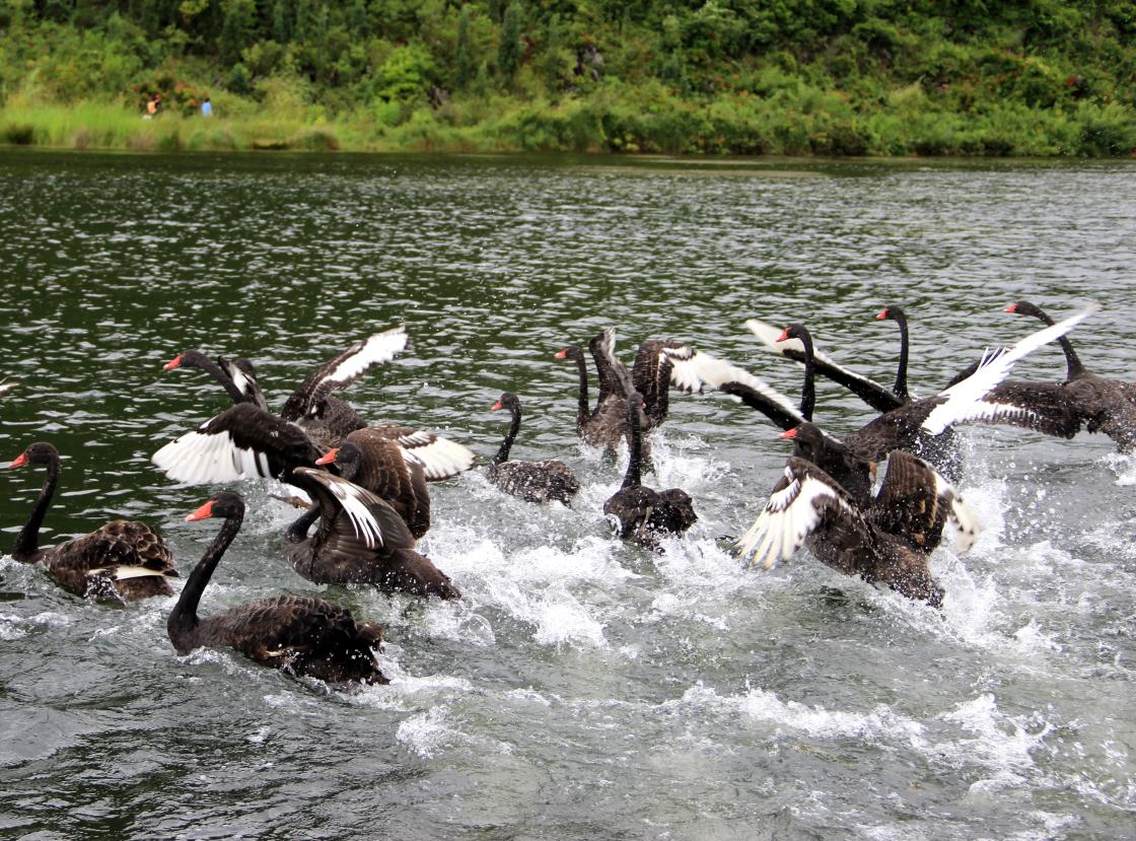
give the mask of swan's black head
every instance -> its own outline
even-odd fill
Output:
[[[515,394],[508,392],[503,392],[499,398],[491,407],[491,411],[495,411],[506,408],[515,413],[520,411],[520,403],[519,399]]]
[[[811,342],[811,337],[808,331],[803,324],[797,323],[793,323],[784,329],[776,341],[781,342],[791,339],[798,339],[806,343]]]
[[[323,456],[316,460],[316,465],[326,465],[333,464],[339,468],[340,476],[352,481],[362,466],[363,454],[362,449],[352,442],[345,442],[339,447],[328,450]]]
[[[884,307],[875,317],[875,320],[893,320],[899,322],[906,320],[906,315],[902,308],[892,305]]]
[[[242,497],[238,494],[227,490],[214,495],[198,508],[185,517],[185,521],[195,521],[210,518],[242,519],[245,511],[245,507]]]
[[[1011,304],[1006,307],[1004,311],[1010,313],[1023,315],[1041,320],[1051,324],[1053,323],[1047,314],[1039,307],[1030,302],[1022,300]]]
[[[576,361],[582,358],[582,352],[581,348],[575,345],[568,345],[556,353],[553,357],[559,360],[569,359]]]
[[[29,464],[34,465],[46,465],[58,462],[60,457],[59,451],[54,445],[44,442],[37,442],[28,447],[7,466],[11,468],[18,468]]]
[[[806,421],[793,428],[782,433],[779,437],[783,439],[793,441],[795,446],[794,455],[810,461],[815,461],[815,456],[825,447],[826,443],[824,436],[819,427],[812,423]]]
[[[196,350],[187,350],[177,355],[163,366],[163,370],[167,371],[182,367],[200,367],[202,363],[208,363],[209,359],[206,355]]]

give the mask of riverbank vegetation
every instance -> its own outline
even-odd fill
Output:
[[[1136,6],[1127,0],[1022,0],[1005,4],[974,0],[678,0],[349,0],[339,3],[293,0],[0,0],[0,142],[77,148],[176,149],[338,149],[430,151],[592,151],[727,154],[1120,156],[1136,148]],[[156,118],[141,119],[153,94],[162,98]],[[208,95],[214,116],[203,117],[198,106]]]

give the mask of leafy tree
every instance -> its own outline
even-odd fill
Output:
[[[512,80],[519,68],[522,52],[521,41],[522,19],[523,12],[518,0],[512,0],[506,8],[502,22],[500,40],[498,52],[498,68],[506,79]]]
[[[233,64],[239,61],[242,52],[251,42],[256,23],[256,9],[255,0],[226,0],[222,28],[219,41],[219,50],[222,61],[228,64]]]
[[[467,5],[462,8],[458,21],[457,38],[455,53],[455,85],[460,90],[466,88],[475,77],[477,72],[477,65],[473,53],[473,49],[471,29],[471,8]]]

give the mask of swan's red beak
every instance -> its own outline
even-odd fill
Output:
[[[500,400],[497,400],[491,407],[491,411],[495,411],[499,410],[503,408],[503,406]]]
[[[202,505],[197,509],[185,517],[185,521],[190,522],[209,518],[213,516],[212,512],[213,500],[209,500]]]
[[[886,320],[889,316],[889,312],[888,308],[884,308],[875,316],[875,320]]]
[[[555,353],[554,358],[558,360],[562,360],[566,358],[567,354],[566,348]]]
[[[20,454],[17,458],[11,461],[8,466],[10,468],[16,468],[25,466],[28,463],[27,452]]]
[[[789,329],[786,327],[775,341],[778,342],[789,340],[791,337],[789,333]]]
[[[169,371],[178,368],[182,363],[182,354],[179,354],[163,366],[163,370]]]
[[[334,463],[339,453],[339,448],[333,448],[315,461],[315,465],[325,465]]]
[[[1018,307],[1017,303],[1013,303],[1005,307],[1004,312],[1009,313],[1017,313]]]
[[[799,427],[795,427],[781,433],[778,437],[782,439],[792,440],[797,438],[798,432]]]

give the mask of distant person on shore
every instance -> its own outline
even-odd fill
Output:
[[[146,113],[144,116],[145,119],[151,119],[158,114],[161,98],[159,94],[153,93],[147,102],[146,107]]]
[[[202,102],[200,108],[201,117],[211,117],[213,113],[213,109],[210,98],[207,95]]]

